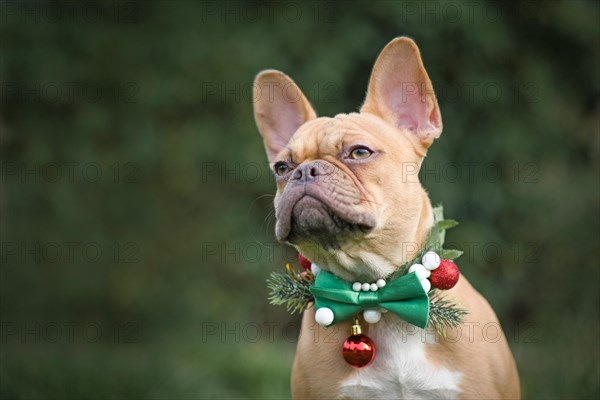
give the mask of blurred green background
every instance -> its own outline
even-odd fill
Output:
[[[251,85],[256,72],[267,67],[281,69],[295,79],[321,116],[356,110],[363,100],[372,64],[382,47],[395,36],[407,35],[416,39],[437,92],[446,129],[430,151],[421,175],[434,203],[443,202],[446,215],[462,222],[446,239],[467,251],[458,265],[497,310],[517,362],[525,398],[599,398],[599,119],[600,17],[598,2],[568,1],[487,2],[477,1],[278,2],[107,1],[98,3],[1,1],[0,69],[2,86],[1,141],[1,311],[0,394],[5,399],[128,398],[160,399],[287,398],[299,318],[268,304],[265,280],[270,272],[295,259],[295,252],[275,243],[270,213],[274,185],[253,119]]]

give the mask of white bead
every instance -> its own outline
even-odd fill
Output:
[[[380,288],[376,285],[378,284],[373,283],[371,284],[370,285],[370,291],[373,291],[374,292],[378,290]]]
[[[428,251],[423,255],[422,260],[422,264],[429,270],[433,270],[439,267],[441,260],[439,256],[433,251]]]
[[[362,284],[359,282],[354,282],[352,286],[352,290],[358,292],[362,290]]]
[[[365,292],[370,290],[370,284],[368,283],[363,283],[362,286],[362,291],[366,291]]]
[[[366,322],[372,324],[379,322],[381,318],[381,312],[377,309],[367,309],[363,311],[363,316]]]
[[[317,275],[321,270],[321,269],[317,264],[313,263],[311,263],[311,272],[312,272],[314,276],[318,276]]]
[[[430,273],[423,265],[419,264],[414,264],[409,268],[408,272],[411,273],[415,272],[420,281],[421,280],[426,279],[430,276]]]
[[[315,320],[319,325],[326,326],[330,325],[333,322],[334,318],[334,314],[332,310],[330,308],[326,307],[321,307],[316,311],[315,316]]]
[[[386,281],[383,279],[378,279],[376,283],[376,284],[379,288],[383,288],[386,284]]]
[[[420,281],[421,284],[426,293],[428,293],[431,288],[431,283],[428,279],[424,279]]]

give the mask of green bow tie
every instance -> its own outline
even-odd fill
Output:
[[[372,308],[384,308],[394,313],[407,322],[424,329],[428,324],[429,312],[429,298],[415,273],[410,273],[392,280],[376,291],[358,292],[352,290],[352,284],[345,281],[326,271],[320,271],[317,276],[314,285],[309,288],[314,297],[316,309],[327,307],[333,311],[334,317],[333,324],[347,319],[355,315],[362,310]]]

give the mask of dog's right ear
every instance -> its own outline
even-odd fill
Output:
[[[297,85],[284,73],[274,70],[264,70],[257,75],[254,85],[254,114],[257,126],[263,138],[269,162],[274,162],[277,155],[287,144],[298,128],[306,122],[316,118],[316,114],[310,104]]]

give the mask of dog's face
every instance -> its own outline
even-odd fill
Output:
[[[387,44],[374,66],[365,102],[360,113],[341,114],[331,118],[317,118],[309,103],[292,80],[281,72],[269,70],[258,75],[255,84],[255,117],[276,177],[277,193],[275,197],[276,235],[278,240],[292,244],[313,262],[345,279],[373,279],[386,276],[416,251],[414,244],[426,233],[424,225],[431,224],[431,205],[418,179],[418,171],[427,149],[442,130],[441,118],[431,83],[423,66],[418,49],[411,39],[399,38]]]

